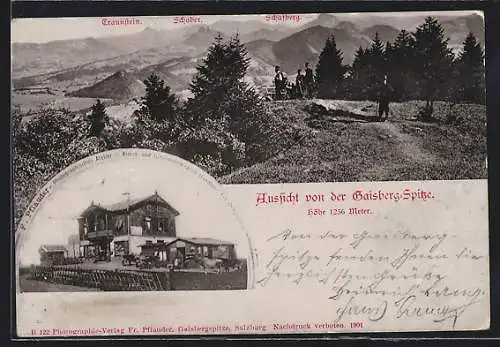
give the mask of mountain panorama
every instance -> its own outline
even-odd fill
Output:
[[[314,65],[328,37],[334,34],[338,48],[342,51],[345,65],[352,63],[355,52],[359,47],[367,48],[377,33],[383,42],[393,42],[401,29],[412,30],[424,21],[424,16],[402,17],[372,17],[368,14],[354,20],[340,15],[320,14],[317,18],[296,27],[253,20],[243,22],[222,20],[210,25],[197,24],[167,31],[147,28],[140,32],[121,36],[54,41],[46,43],[16,43],[12,44],[13,60],[13,85],[16,90],[42,89],[66,96],[126,100],[142,95],[144,91],[143,80],[153,71],[178,94],[186,91],[198,65],[205,55],[209,45],[218,34],[225,38],[238,33],[249,54],[250,62],[247,75],[248,82],[257,87],[271,86],[275,65],[280,65],[285,73],[292,74],[307,61]],[[438,17],[449,40],[449,46],[457,52],[468,33],[472,32],[484,47],[484,22],[481,16],[474,14],[465,16],[448,16]]]
[[[12,139],[15,217],[18,222],[37,192],[49,179],[75,161],[106,150],[124,148],[145,148],[174,155],[196,165],[223,184],[278,184],[289,183],[463,180],[487,178],[487,158],[484,56],[484,25],[482,17],[471,13],[446,12],[446,16],[402,14],[320,15],[294,26],[251,20],[246,21],[222,20],[210,25],[181,25],[170,31],[148,28],[132,34],[110,37],[97,37],[37,43],[13,43]],[[226,41],[236,33],[248,52],[248,68],[243,62],[237,45],[215,45],[210,54],[207,50],[218,34]],[[295,73],[306,61],[317,70],[315,81],[304,77],[296,78]],[[272,83],[278,63],[294,84]],[[346,72],[329,39],[332,34],[342,54],[342,64],[351,64],[356,51],[356,64]],[[393,41],[396,35],[405,43],[393,50],[384,50],[385,41]],[[411,45],[410,35],[400,31],[412,32],[425,23],[425,28],[417,36],[418,45]],[[464,53],[454,60],[449,53],[450,48]],[[246,83],[238,83],[243,75]],[[243,88],[253,84],[254,90]],[[318,64],[320,52],[325,52]]]

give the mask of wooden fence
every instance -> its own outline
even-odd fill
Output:
[[[39,266],[32,269],[28,277],[29,279],[51,283],[70,285],[91,288],[96,288],[105,291],[155,291],[170,290],[169,272],[150,271],[118,270],[86,269],[59,266]]]
[[[64,266],[38,266],[30,268],[29,273],[23,275],[28,279],[42,282],[91,288],[106,291],[154,291],[177,290],[234,290],[247,288],[247,273],[246,266],[241,270],[217,273],[174,271],[128,270],[112,270],[75,268]]]

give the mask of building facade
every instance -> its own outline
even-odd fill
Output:
[[[180,263],[184,263],[188,259],[197,257],[212,259],[223,259],[232,260],[237,259],[235,248],[233,243],[223,241],[210,238],[175,238],[168,241],[162,240],[158,240],[154,242],[147,240],[144,244],[140,245],[141,249],[141,254],[152,256],[157,256],[160,261],[164,261],[168,263],[173,263],[175,259],[179,259]]]
[[[128,198],[113,205],[105,206],[92,202],[88,208],[81,214],[78,223],[81,254],[85,257],[103,256],[107,258],[140,253],[142,244],[160,241],[168,243],[175,239],[177,235],[175,218],[180,214],[173,207],[156,192],[152,195],[141,199],[132,200]]]
[[[66,257],[67,251],[66,247],[62,245],[43,245],[39,247],[40,261],[41,265],[47,265],[49,266],[62,264]]]

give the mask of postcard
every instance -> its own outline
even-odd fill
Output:
[[[486,330],[490,327],[489,245],[484,16],[480,11],[345,13],[18,19],[12,20],[12,120],[16,278],[16,332],[22,338],[296,334]]]

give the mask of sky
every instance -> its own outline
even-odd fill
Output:
[[[139,19],[141,24],[114,26],[102,24],[104,17],[57,18],[15,19],[11,21],[11,42],[32,42],[39,43],[60,40],[94,37],[101,37],[130,34],[139,32],[147,28],[168,30],[178,28],[182,25],[192,25],[174,23],[174,16],[165,16],[161,17],[105,17],[110,19],[119,18]],[[437,15],[441,16],[452,15],[468,15],[472,13],[483,14],[478,11],[448,11],[446,12],[425,12],[357,13],[333,14],[344,20],[354,20],[358,17],[369,15],[375,17],[389,17],[399,18],[407,16]],[[266,20],[266,15],[213,15],[211,16],[199,16],[203,24],[210,25],[219,20],[244,21],[251,20]],[[284,24],[290,26],[300,26],[316,18],[318,14],[299,14],[301,20],[297,21],[291,20],[286,22],[266,21],[271,24]]]

